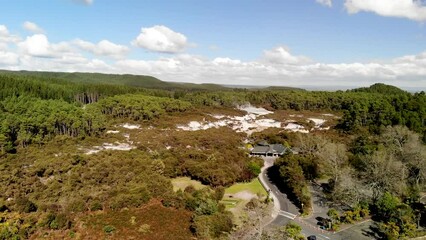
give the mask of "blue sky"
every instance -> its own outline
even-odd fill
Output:
[[[403,87],[426,88],[426,7],[413,0],[179,0],[121,1],[113,0],[15,0],[1,2],[0,29],[0,68],[16,70],[73,71],[142,74],[155,76],[168,81],[205,82],[254,85],[303,85],[364,86],[379,81]]]

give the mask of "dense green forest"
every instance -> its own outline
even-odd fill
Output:
[[[208,239],[226,237],[235,230],[232,215],[221,202],[226,187],[238,182],[248,182],[258,175],[263,163],[261,159],[249,157],[244,141],[268,140],[298,149],[298,154],[289,153],[276,161],[274,168],[280,185],[290,191],[295,202],[305,212],[310,212],[309,182],[327,178],[325,189],[329,200],[343,207],[346,212],[333,220],[333,228],[337,228],[340,223],[354,221],[360,216],[371,214],[380,224],[380,232],[389,240],[416,234],[416,222],[420,222],[419,213],[425,213],[419,200],[425,189],[426,96],[425,92],[409,93],[392,86],[377,84],[367,88],[333,92],[270,88],[261,90],[231,89],[213,85],[166,83],[151,77],[142,76],[77,73],[16,72],[1,71],[0,77],[0,239],[23,239],[42,235],[44,231],[67,233],[70,238],[84,219],[91,218],[91,212],[101,211],[109,216],[122,216],[124,209],[158,208],[165,212],[164,219],[171,212],[182,217],[186,236]],[[341,116],[329,132],[307,135],[285,132],[280,129],[269,129],[250,137],[226,127],[197,131],[174,131],[176,124],[191,120],[194,116],[200,119],[206,118],[210,112],[228,113],[240,105],[248,103],[274,111],[278,110],[302,112],[330,112]],[[109,134],[107,130],[122,130],[119,125],[130,122],[138,125],[138,131],[131,132],[135,148],[130,151],[103,151],[90,155],[83,150],[108,141],[118,143],[129,140],[122,136]],[[204,189],[187,188],[173,192],[171,178],[187,176],[208,186]],[[113,226],[107,225],[102,228],[105,235],[114,232]],[[60,235],[51,235],[53,240]]]
[[[154,77],[150,76],[134,75],[126,74],[122,75],[114,74],[88,73],[66,73],[50,72],[12,71],[0,71],[0,74],[7,74],[17,76],[26,76],[62,80],[73,83],[88,83],[106,85],[114,85],[136,87],[152,89],[177,90],[224,90],[226,87],[214,84],[203,84],[181,83],[175,83],[162,81]]]

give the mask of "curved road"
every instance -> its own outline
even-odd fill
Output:
[[[323,240],[338,239],[334,237],[332,238],[329,233],[322,231],[315,226],[306,223],[298,217],[299,213],[299,209],[291,202],[289,200],[286,195],[279,190],[277,186],[272,183],[267,175],[267,169],[273,166],[276,157],[263,157],[264,161],[264,166],[261,170],[259,177],[259,179],[263,185],[269,192],[271,197],[273,198],[274,208],[272,215],[273,219],[271,222],[267,223],[265,227],[270,225],[275,226],[282,226],[287,224],[292,220],[298,223],[302,228],[302,232],[305,236],[309,236],[314,235],[319,239]]]

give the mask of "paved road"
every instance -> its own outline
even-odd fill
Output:
[[[290,220],[295,218],[299,213],[298,209],[295,205],[290,202],[285,194],[281,193],[277,186],[272,183],[267,175],[267,169],[273,165],[275,158],[269,157],[264,157],[265,163],[259,176],[260,180],[269,192],[271,197],[274,199],[274,209],[273,216],[276,217],[270,224],[275,225],[284,225],[290,221]]]
[[[290,202],[286,195],[279,190],[277,186],[272,183],[267,175],[267,169],[272,166],[276,158],[270,157],[264,157],[264,166],[261,170],[261,174],[258,176],[261,182],[269,192],[274,201],[274,210],[272,214],[273,220],[266,226],[282,226],[288,224],[292,220],[298,223],[302,228],[302,233],[306,236],[314,235],[318,237],[316,238],[322,240],[338,239],[336,238],[332,238],[329,233],[320,230],[299,218],[299,210],[294,204]]]

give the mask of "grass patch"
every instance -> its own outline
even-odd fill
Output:
[[[207,186],[202,184],[201,182],[194,180],[192,180],[188,177],[179,177],[171,180],[173,187],[173,189],[175,192],[179,190],[180,189],[183,191],[186,187],[191,185],[198,190],[207,187]]]
[[[257,195],[266,196],[267,194],[266,190],[263,187],[257,178],[247,183],[238,183],[231,186],[225,190],[225,193],[228,194],[235,194],[239,192],[246,191],[248,191],[252,193]]]
[[[249,199],[242,199],[234,197],[229,197],[240,192],[249,192],[256,195],[260,196],[260,198],[266,197],[267,193],[257,178],[256,178],[251,181],[246,183],[238,183],[231,186],[225,190],[225,196],[221,202],[225,205],[226,209],[230,211],[234,214],[234,222],[237,226],[243,224],[241,220],[245,214],[245,206],[249,201]]]
[[[224,197],[221,201],[221,203],[225,205],[226,209],[233,213],[233,221],[235,225],[239,226],[243,224],[242,220],[246,214],[245,206],[248,202],[248,200],[246,200],[235,198]]]
[[[224,198],[225,199],[221,200],[221,203],[224,204],[227,209],[234,208],[242,201],[240,199]]]

